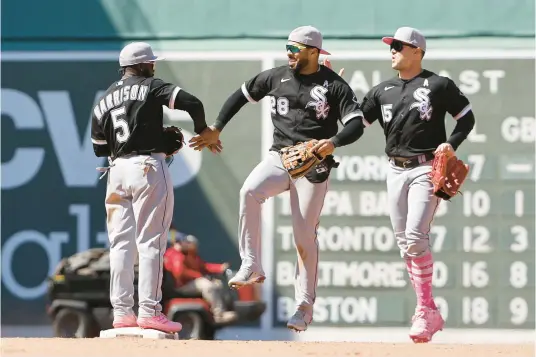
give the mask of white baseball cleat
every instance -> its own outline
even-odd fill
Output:
[[[287,324],[287,328],[300,332],[307,330],[308,326],[312,321],[312,315],[302,310],[297,310],[294,314],[289,320]]]
[[[236,275],[228,281],[229,288],[238,289],[244,286],[259,283],[263,283],[265,279],[265,276],[259,273],[251,271],[250,269],[244,268],[240,268]]]

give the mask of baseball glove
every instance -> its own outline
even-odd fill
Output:
[[[432,170],[429,175],[433,184],[433,190],[435,195],[445,200],[449,200],[458,193],[460,188],[465,180],[469,170],[469,165],[465,164],[462,160],[460,160],[454,155],[449,156],[443,153],[440,153],[435,156],[432,167]]]
[[[163,135],[163,148],[164,152],[167,156],[171,156],[177,153],[184,145],[184,136],[180,128],[173,126],[168,127],[164,128]]]
[[[295,145],[286,147],[280,150],[281,159],[284,167],[288,172],[292,179],[297,179],[304,176],[314,168],[318,164],[324,160],[321,156],[311,151],[311,149],[317,142],[317,140],[311,140],[306,142],[301,142]]]

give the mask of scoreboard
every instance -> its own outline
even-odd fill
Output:
[[[460,194],[448,202],[441,202],[431,229],[431,248],[434,258],[434,296],[448,327],[535,329],[535,183],[534,179],[535,149],[535,76],[533,59],[428,59],[424,58],[424,67],[454,80],[471,102],[476,119],[476,125],[470,136],[458,149],[457,155],[470,165],[470,172]],[[317,297],[314,314],[315,325],[340,327],[371,326],[407,326],[414,311],[416,299],[408,279],[404,261],[400,257],[389,219],[386,189],[387,159],[384,152],[385,140],[380,125],[375,122],[357,143],[336,150],[335,155],[340,166],[333,170],[318,230],[319,259]],[[276,326],[283,326],[294,310],[294,269],[296,254],[293,239],[289,196],[284,194],[274,199],[273,266],[273,321]],[[341,60],[334,63],[336,70],[345,67],[345,77],[360,100],[371,87],[396,74],[390,67],[390,61],[368,60]],[[454,129],[455,121],[447,114],[447,136]]]

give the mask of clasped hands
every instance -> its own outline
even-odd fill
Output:
[[[189,147],[190,147],[197,151],[201,151],[203,149],[208,147],[212,153],[219,153],[223,150],[222,144],[219,138],[220,132],[218,129],[213,126],[209,126],[197,135],[193,136],[189,141]]]
[[[220,132],[218,129],[213,126],[209,126],[200,133],[192,137],[189,141],[189,147],[193,148],[196,151],[200,151],[208,147],[211,152],[216,154],[221,152],[223,148],[222,144],[219,138]],[[318,154],[323,157],[326,157],[334,152],[335,146],[333,142],[329,139],[322,139],[318,140],[312,148],[312,151]]]

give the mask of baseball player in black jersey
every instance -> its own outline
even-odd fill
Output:
[[[181,324],[167,320],[160,306],[163,259],[174,206],[174,194],[172,181],[165,161],[166,156],[163,144],[163,106],[187,111],[193,119],[196,134],[212,130],[206,125],[203,105],[199,99],[178,86],[154,77],[155,61],[161,59],[154,55],[151,46],[142,42],[135,42],[123,47],[119,59],[122,78],[112,84],[97,102],[92,111],[92,126],[91,137],[96,157],[107,157],[110,165],[107,169],[108,176],[105,204],[107,216],[107,227],[110,244],[110,296],[114,317],[113,327],[136,327],[149,328],[170,332],[181,331]],[[134,264],[139,252],[139,313],[137,319],[133,310],[134,300]],[[209,142],[216,151],[219,146],[218,142]]]
[[[387,184],[390,218],[401,254],[405,261],[410,280],[417,296],[417,305],[410,332],[410,338],[416,342],[428,342],[436,332],[443,328],[444,321],[434,302],[432,293],[433,259],[430,249],[429,235],[432,222],[440,200],[433,192],[433,186],[428,174],[431,172],[434,154],[442,152],[452,155],[473,129],[475,121],[470,102],[451,79],[443,77],[422,68],[422,59],[426,51],[426,40],[419,30],[408,27],[403,27],[398,29],[393,37],[384,37],[382,41],[390,46],[392,62],[392,68],[398,71],[398,75],[375,86],[366,95],[361,103],[366,127],[378,120],[384,131],[386,142],[385,154],[390,158],[390,168],[387,179]],[[446,136],[445,119],[446,112],[450,114],[457,123],[450,137]]]
[[[270,96],[272,121],[274,126],[273,143],[268,155],[253,170],[245,181],[240,191],[239,232],[239,248],[242,261],[241,268],[228,284],[232,287],[238,288],[244,285],[263,282],[265,277],[261,261],[261,206],[267,199],[286,191],[290,192],[294,238],[297,250],[295,294],[297,310],[288,322],[288,328],[303,332],[312,321],[313,307],[316,296],[318,255],[316,231],[328,186],[328,176],[334,164],[332,154],[334,149],[354,142],[363,132],[362,114],[357,99],[349,86],[338,74],[318,63],[319,53],[328,54],[322,47],[322,34],[315,28],[308,25],[294,29],[289,35],[287,45],[288,64],[264,71],[245,82],[224,104],[215,123],[215,128],[221,131],[231,119],[247,102],[256,103],[266,96]],[[326,159],[306,176],[293,181],[283,166],[279,152],[281,148],[311,139],[319,140],[313,149]],[[201,149],[206,146],[202,134],[192,139],[192,148]],[[338,121],[345,127],[338,133]],[[212,143],[217,140],[211,137],[207,136]]]

